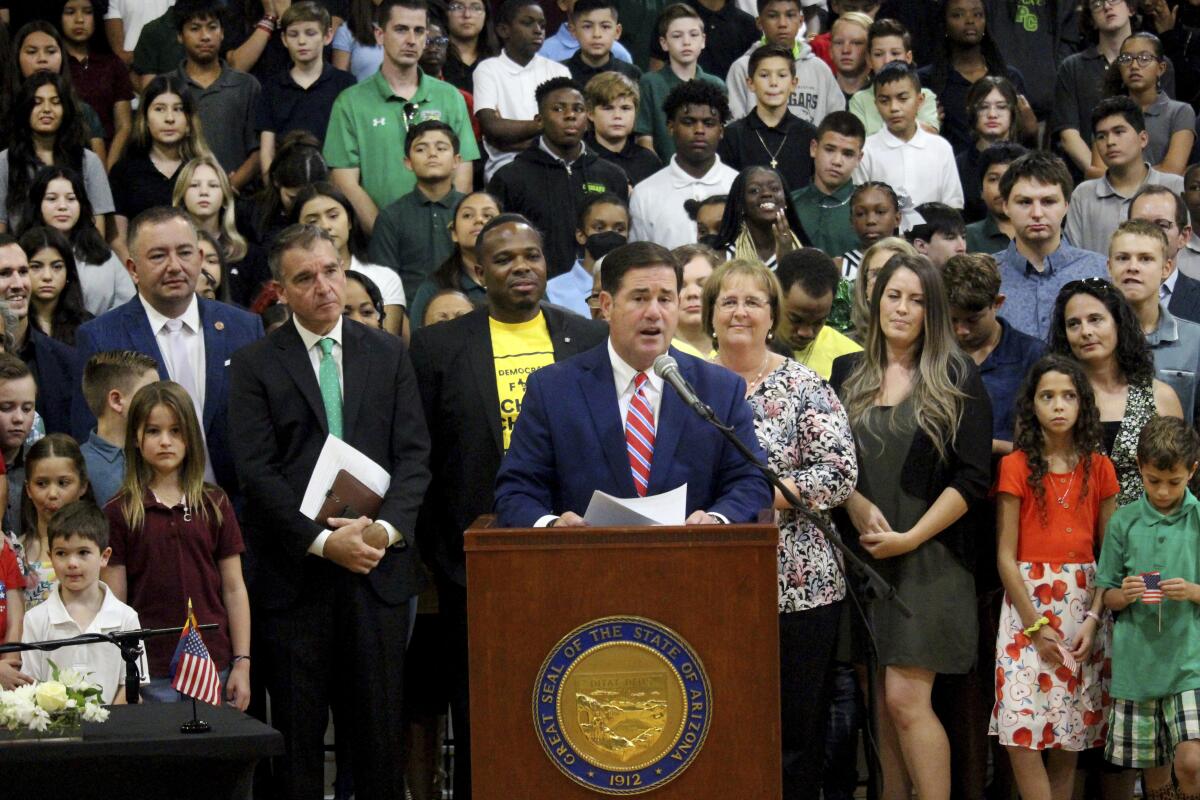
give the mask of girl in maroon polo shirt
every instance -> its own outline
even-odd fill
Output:
[[[104,509],[109,520],[112,554],[104,579],[115,594],[137,610],[145,627],[182,625],[190,598],[199,624],[216,623],[220,627],[203,635],[207,648],[226,679],[226,698],[241,711],[249,702],[250,611],[239,558],[245,547],[230,501],[220,488],[204,482],[205,454],[202,436],[192,399],[178,383],[164,381],[145,386],[135,394],[130,406],[125,447],[126,470],[122,487]],[[169,684],[169,667],[175,644],[168,636],[146,641],[152,682],[148,696],[156,696],[156,685]]]

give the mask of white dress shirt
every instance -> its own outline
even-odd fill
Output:
[[[607,343],[607,347],[614,377],[615,388],[617,393],[622,429],[628,416],[629,406],[635,391],[635,381],[638,371],[626,363],[615,351],[610,338]],[[657,432],[664,384],[664,380],[651,369],[647,370],[648,379],[643,388],[652,411],[654,425]]]
[[[319,386],[320,376],[320,365],[324,354],[318,342],[325,338],[334,339],[331,355],[337,368],[339,385],[345,397],[342,338],[343,334],[343,320],[340,316],[332,329],[324,335],[310,331],[293,315],[292,320],[307,351]],[[327,529],[319,533],[308,548],[308,552],[323,558],[326,541],[334,531]],[[401,535],[391,523],[383,519],[375,519],[387,531],[390,547],[401,541]]]
[[[862,159],[853,174],[854,184],[860,184],[869,181],[881,181],[890,185],[900,197],[902,216],[901,232],[907,232],[918,221],[915,206],[928,202],[940,202],[957,209],[963,209],[964,197],[952,146],[943,137],[926,132],[918,126],[915,135],[906,142],[893,135],[886,127],[865,139]]]
[[[181,332],[189,364],[181,365],[172,363],[173,350],[166,326],[171,319],[157,310],[139,293],[138,297],[148,318],[151,329],[154,334],[169,376],[177,383],[181,368],[190,370],[199,396],[194,398],[198,414],[202,414],[205,402],[206,384],[206,360],[204,340],[198,308],[198,300],[194,294],[185,312],[177,318],[183,323]]]

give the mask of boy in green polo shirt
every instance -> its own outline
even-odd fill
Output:
[[[694,9],[684,3],[676,3],[665,8],[658,18],[659,43],[668,55],[668,62],[662,69],[642,75],[639,85],[641,99],[635,124],[636,141],[640,145],[654,150],[665,164],[669,162],[675,151],[674,140],[667,127],[667,120],[662,104],[672,89],[681,83],[692,80],[708,81],[724,90],[726,84],[719,78],[706,73],[698,66],[698,59],[705,46],[706,40],[703,21]]]
[[[1200,800],[1200,609],[1200,503],[1187,487],[1200,462],[1200,438],[1181,418],[1157,417],[1144,427],[1138,441],[1137,460],[1145,492],[1139,500],[1116,511],[1108,524],[1096,577],[1096,586],[1104,592],[1104,604],[1117,614],[1113,637],[1111,697],[1112,704],[1105,758],[1124,768],[1142,768],[1146,800]],[[1178,790],[1172,784],[1172,761]]]
[[[413,299],[412,311],[423,312],[415,303],[421,283],[453,252],[450,230],[455,207],[465,195],[453,188],[453,176],[460,163],[460,141],[451,126],[437,120],[429,120],[413,126],[405,140],[405,166],[415,174],[416,188],[379,212],[367,255],[372,262],[394,269],[401,276],[406,297]]]
[[[813,163],[813,178],[810,184],[791,193],[791,200],[797,215],[813,246],[835,257],[859,247],[859,239],[852,225],[849,200],[854,188],[851,176],[861,160],[866,133],[863,124],[856,116],[846,111],[837,111],[826,115],[817,128],[816,137],[808,144]]]

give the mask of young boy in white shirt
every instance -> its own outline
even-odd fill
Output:
[[[475,115],[480,125],[488,158],[485,168],[485,181],[489,181],[498,169],[513,160],[520,151],[527,149],[541,132],[535,93],[537,86],[555,77],[571,77],[570,69],[537,53],[545,40],[545,14],[536,0],[505,0],[496,15],[496,33],[504,44],[501,55],[479,62],[473,77]]]
[[[906,231],[918,221],[914,207],[933,200],[961,210],[964,200],[952,147],[944,138],[927,132],[918,124],[917,117],[924,100],[916,69],[907,62],[897,61],[889,64],[876,74],[874,84],[876,110],[885,122],[884,129],[866,138],[861,161],[854,174],[854,182],[881,181],[890,185],[897,193],[902,214],[901,230]]]
[[[104,514],[89,500],[80,500],[67,505],[54,514],[48,525],[50,556],[58,582],[45,601],[26,613],[22,638],[24,642],[50,641],[70,638],[87,633],[107,633],[136,630],[141,627],[136,611],[118,599],[99,577],[112,552],[108,544],[108,525]],[[23,654],[23,672],[39,682],[52,679],[50,659],[62,669],[73,669],[101,688],[104,704],[124,704],[125,665],[118,647],[110,645],[92,644],[64,647],[51,652],[29,651]],[[139,669],[143,682],[148,681],[148,668],[144,653],[140,658]]]

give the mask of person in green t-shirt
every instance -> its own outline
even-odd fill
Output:
[[[682,3],[676,3],[667,7],[658,17],[657,26],[660,44],[668,54],[668,62],[662,69],[642,75],[639,85],[640,99],[635,125],[636,143],[655,151],[665,165],[675,153],[674,140],[667,127],[667,118],[662,104],[675,86],[688,81],[697,80],[709,82],[725,90],[724,80],[706,73],[699,67],[698,59],[706,44],[703,21],[695,10]]]
[[[1138,441],[1137,460],[1145,492],[1139,500],[1115,511],[1108,525],[1096,577],[1096,586],[1103,589],[1105,606],[1117,614],[1113,632],[1111,710],[1105,754],[1107,761],[1128,768],[1142,768],[1146,798],[1200,798],[1200,608],[1200,502],[1187,488],[1200,463],[1200,436],[1179,417],[1156,417],[1143,428]],[[1178,790],[1171,784],[1173,767]]]
[[[793,192],[790,197],[798,218],[813,245],[835,258],[858,247],[859,239],[851,222],[850,197],[854,189],[852,175],[861,160],[866,135],[863,123],[848,111],[835,111],[826,116],[817,128],[816,135],[809,145],[809,152],[813,160],[813,178],[810,184]]]

